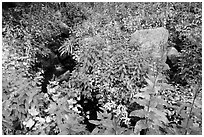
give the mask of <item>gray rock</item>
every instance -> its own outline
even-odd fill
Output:
[[[134,44],[135,46],[139,46],[140,50],[141,51],[148,56],[150,56],[154,59],[160,59],[164,62],[166,61],[167,57],[173,56],[177,56],[179,55],[178,51],[174,48],[173,47],[169,47],[168,42],[169,33],[168,30],[162,27],[159,28],[153,29],[151,29],[139,30],[132,34],[130,41],[130,44]]]
[[[180,53],[178,52],[176,48],[172,47],[167,47],[167,55],[169,58],[174,57],[179,57],[180,55]]]

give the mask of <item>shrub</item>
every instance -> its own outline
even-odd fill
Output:
[[[201,88],[201,10],[199,3],[29,3],[26,8],[21,5],[13,8],[9,8],[3,11],[3,71],[2,122],[3,134],[46,134],[50,135],[67,134],[71,135],[100,134],[116,135],[151,134],[201,134],[202,121]],[[173,46],[179,50],[181,56],[173,61],[170,71],[166,72],[164,68],[165,64],[157,60],[153,60],[149,53],[140,51],[139,47],[129,43],[130,36],[135,30],[142,29],[155,28],[157,27],[166,27],[170,32],[169,45]],[[179,78],[187,83],[179,83]]]

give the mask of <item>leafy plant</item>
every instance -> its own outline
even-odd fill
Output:
[[[89,134],[94,135],[108,135],[169,134],[201,134],[202,124],[201,70],[202,66],[201,51],[201,25],[202,27],[201,14],[202,9],[200,3],[103,3],[91,3],[32,3],[18,4],[14,7],[3,9],[3,33],[2,88],[2,124],[3,134],[45,135],[85,135]],[[156,28],[159,27],[164,27],[169,30],[170,34],[168,44],[175,47],[180,53],[180,57],[172,59],[169,65],[171,69],[167,72],[165,63],[152,57],[150,53],[146,52],[141,52],[139,45],[134,45],[129,42],[132,33],[141,29]],[[67,67],[73,66],[70,71],[63,71]],[[62,69],[59,74],[50,72]],[[49,78],[45,78],[45,74],[49,74]],[[43,92],[42,88],[46,88],[46,92]]]
[[[201,124],[201,116],[202,114],[199,103],[195,103],[200,101],[198,100],[200,99],[196,99],[198,96],[199,90],[200,90],[198,86],[196,84],[193,88],[193,99],[192,97],[191,101],[185,102],[181,105],[178,106],[176,110],[176,114],[179,120],[179,122],[177,123],[173,123],[176,124],[172,127],[174,127],[174,132],[177,134],[186,134],[184,135],[193,134],[199,134],[201,133],[200,126],[201,128],[200,122]],[[171,125],[173,125],[172,123]]]
[[[163,90],[171,89],[172,87],[166,83],[165,84],[165,79],[159,71],[157,69],[156,73],[157,74],[153,73],[155,75],[147,74],[148,78],[145,78],[146,82],[147,82],[147,86],[141,89],[140,88],[140,92],[136,94],[134,99],[132,100],[134,101],[145,108],[141,110],[135,110],[130,113],[131,116],[136,116],[144,119],[141,120],[137,122],[135,126],[134,133],[138,134],[142,129],[147,129],[147,134],[163,134],[161,130],[161,128],[165,128],[163,127],[168,124],[168,120],[166,116],[166,111],[164,107],[165,105],[166,107],[167,103],[159,94],[159,92],[161,92]],[[156,68],[156,66],[153,66],[153,70],[152,71],[154,72]]]

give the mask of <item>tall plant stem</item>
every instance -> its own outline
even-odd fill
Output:
[[[185,132],[184,134],[186,135],[187,133],[189,121],[191,117],[192,112],[195,101],[196,98],[199,90],[198,85],[196,85],[195,89],[194,87],[195,92],[192,104],[191,105],[190,111],[189,114],[186,125]]]
[[[157,63],[153,64],[153,71],[152,69],[154,78],[152,90],[154,90],[155,89],[156,81],[158,74],[158,72],[155,73],[157,74],[154,73],[156,68],[157,71],[156,64]],[[149,112],[151,100],[153,95],[151,94],[150,93],[150,98],[148,102],[148,105],[147,112]],[[146,126],[148,122],[148,118],[144,118],[146,119]]]

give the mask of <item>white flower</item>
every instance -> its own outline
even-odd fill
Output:
[[[31,107],[31,109],[28,109],[28,113],[32,115],[33,116],[35,116],[39,114],[39,112],[33,107],[35,106]]]
[[[116,113],[116,116],[123,115],[121,116],[126,117],[128,115],[126,106],[119,104],[121,105],[118,105],[116,110],[113,111]]]
[[[23,123],[25,126],[31,128],[33,126],[35,122],[33,121],[34,120],[30,118],[29,120],[25,122],[25,120]]]
[[[105,109],[110,110],[113,108],[117,107],[116,106],[115,102],[111,101],[112,102],[107,102],[104,106]]]
[[[27,65],[27,62],[23,62],[23,65]]]
[[[106,103],[104,106],[105,109],[110,110],[111,110],[111,108],[110,103]]]
[[[35,120],[39,121],[41,123],[45,123],[45,119],[40,117],[36,117]]]
[[[72,97],[71,99],[67,100],[68,104],[73,105],[71,104],[76,104],[77,102],[75,99],[74,101]]]
[[[79,113],[78,109],[79,108],[75,107],[71,109],[77,113]]]
[[[44,94],[44,96],[43,94],[44,98],[48,99],[49,98],[48,94]]]
[[[130,122],[130,118],[126,117],[123,117],[121,118],[126,125],[128,125]]]
[[[55,93],[56,91],[56,89],[54,88],[47,88],[49,94],[50,93]]]
[[[52,98],[55,102],[56,101],[58,100],[61,93],[58,92],[58,93],[52,96]]]
[[[59,82],[57,81],[50,81],[49,83],[52,85],[58,85]]]
[[[51,122],[51,119],[48,115],[45,120],[47,123]]]
[[[74,106],[72,104],[67,107],[70,109],[74,107]]]

